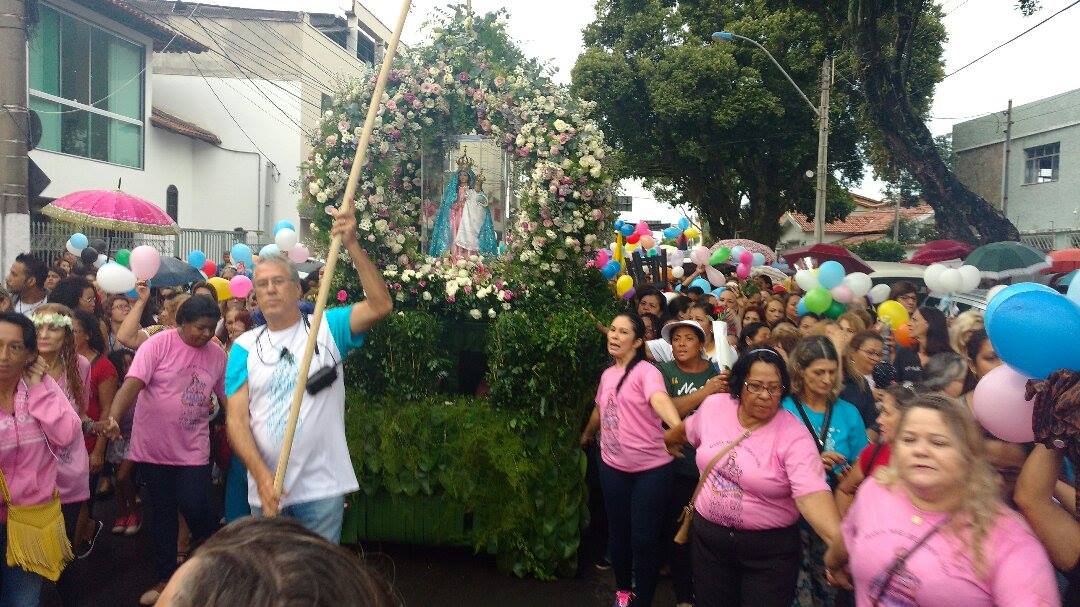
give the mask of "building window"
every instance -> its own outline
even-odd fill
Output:
[[[1025,149],[1025,184],[1031,184],[1058,181],[1059,175],[1060,142],[1053,143]]]
[[[615,209],[616,212],[632,212],[632,200],[633,200],[631,196],[616,196],[616,200]]]
[[[40,115],[42,127],[41,149],[84,157],[136,168],[142,168],[144,116],[143,104],[145,48],[73,16],[43,4],[39,7],[39,19],[31,28],[29,39],[29,86],[30,106]]]
[[[356,55],[359,60],[373,66],[375,62],[375,42],[367,37],[362,32],[358,32],[357,39],[357,46]]]
[[[174,184],[167,187],[166,198],[166,212],[174,221],[178,221],[178,189]]]

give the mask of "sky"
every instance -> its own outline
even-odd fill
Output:
[[[1075,69],[1075,58],[1080,57],[1080,5],[1063,13],[1021,38],[939,84],[934,101],[930,129],[936,135],[950,132],[954,123],[1005,109],[1010,98],[1016,106],[1080,87],[1080,70]],[[473,0],[474,11],[485,12],[506,6],[509,10],[509,31],[528,54],[541,59],[550,59],[557,70],[556,81],[569,82],[571,70],[582,47],[581,29],[596,17],[591,0]],[[1030,17],[1024,17],[1014,8],[1015,0],[938,0],[946,14],[945,21],[949,36],[945,49],[946,73],[952,72],[980,55],[1068,5],[1075,0],[1042,0],[1042,10]],[[336,0],[215,0],[216,4],[256,7],[331,12],[342,3]],[[414,0],[402,39],[407,45],[423,41],[421,26],[434,7],[448,5],[447,0]],[[401,7],[399,0],[366,0],[363,4],[392,29]],[[881,184],[870,178],[854,191],[865,195],[880,196]]]

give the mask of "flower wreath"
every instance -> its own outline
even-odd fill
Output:
[[[72,321],[69,316],[62,314],[49,312],[51,313],[35,313],[29,318],[36,327],[46,326],[72,329]]]
[[[571,96],[565,87],[554,84],[536,61],[526,59],[505,33],[505,10],[476,18],[460,7],[436,20],[433,39],[402,54],[394,64],[381,104],[355,199],[360,241],[384,273],[397,300],[421,308],[441,307],[472,318],[495,317],[520,293],[527,295],[542,288],[560,289],[559,279],[572,267],[583,267],[585,256],[595,251],[612,210],[612,177],[604,163],[611,151],[591,114],[594,105]],[[421,253],[419,227],[422,220],[421,151],[445,145],[451,134],[471,131],[494,138],[513,159],[518,179],[513,188],[519,207],[512,227],[506,230],[500,259],[434,259]],[[346,85],[323,116],[310,153],[301,166],[301,208],[317,209],[339,200],[344,192],[375,78],[369,75]],[[317,240],[325,245],[331,220],[325,213],[308,211]]]

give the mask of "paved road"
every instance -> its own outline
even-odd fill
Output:
[[[406,606],[441,607],[496,607],[550,607],[609,607],[612,599],[612,574],[585,567],[583,575],[573,579],[545,582],[513,578],[498,572],[491,557],[473,555],[470,550],[434,548],[388,544],[373,544],[362,547],[370,564],[389,578]],[[73,565],[72,572],[83,591],[79,605],[91,607],[123,607],[137,605],[138,597],[154,583],[149,535],[146,529],[134,537],[114,536],[108,532],[112,520],[112,501],[107,499],[98,502],[96,511],[107,524],[98,546],[90,557]],[[665,579],[654,604],[666,607],[674,604],[669,584]],[[43,605],[53,607],[61,604],[55,590],[47,588]]]

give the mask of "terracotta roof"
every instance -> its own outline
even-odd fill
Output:
[[[895,209],[891,204],[884,208],[879,208],[872,210],[856,210],[851,213],[842,221],[835,221],[827,223],[825,227],[825,232],[831,234],[848,234],[852,235],[884,233],[891,229],[895,218]],[[924,218],[933,215],[933,208],[924,203],[914,207],[900,209],[901,217],[908,220]],[[814,223],[801,213],[788,213],[787,216],[793,219],[804,232],[810,233],[814,231]]]
[[[194,124],[167,113],[155,107],[152,110],[150,121],[153,126],[195,139],[201,140],[216,146],[221,144],[221,140],[213,133]]]
[[[831,243],[847,247],[863,243],[863,242],[880,240],[887,236],[883,233],[879,233],[877,234],[869,234],[852,236],[840,239]]]
[[[151,37],[154,41],[153,46],[155,52],[191,52],[200,53],[209,50],[207,46],[169,26],[160,19],[152,17],[146,10],[124,0],[74,0],[79,4]]]

